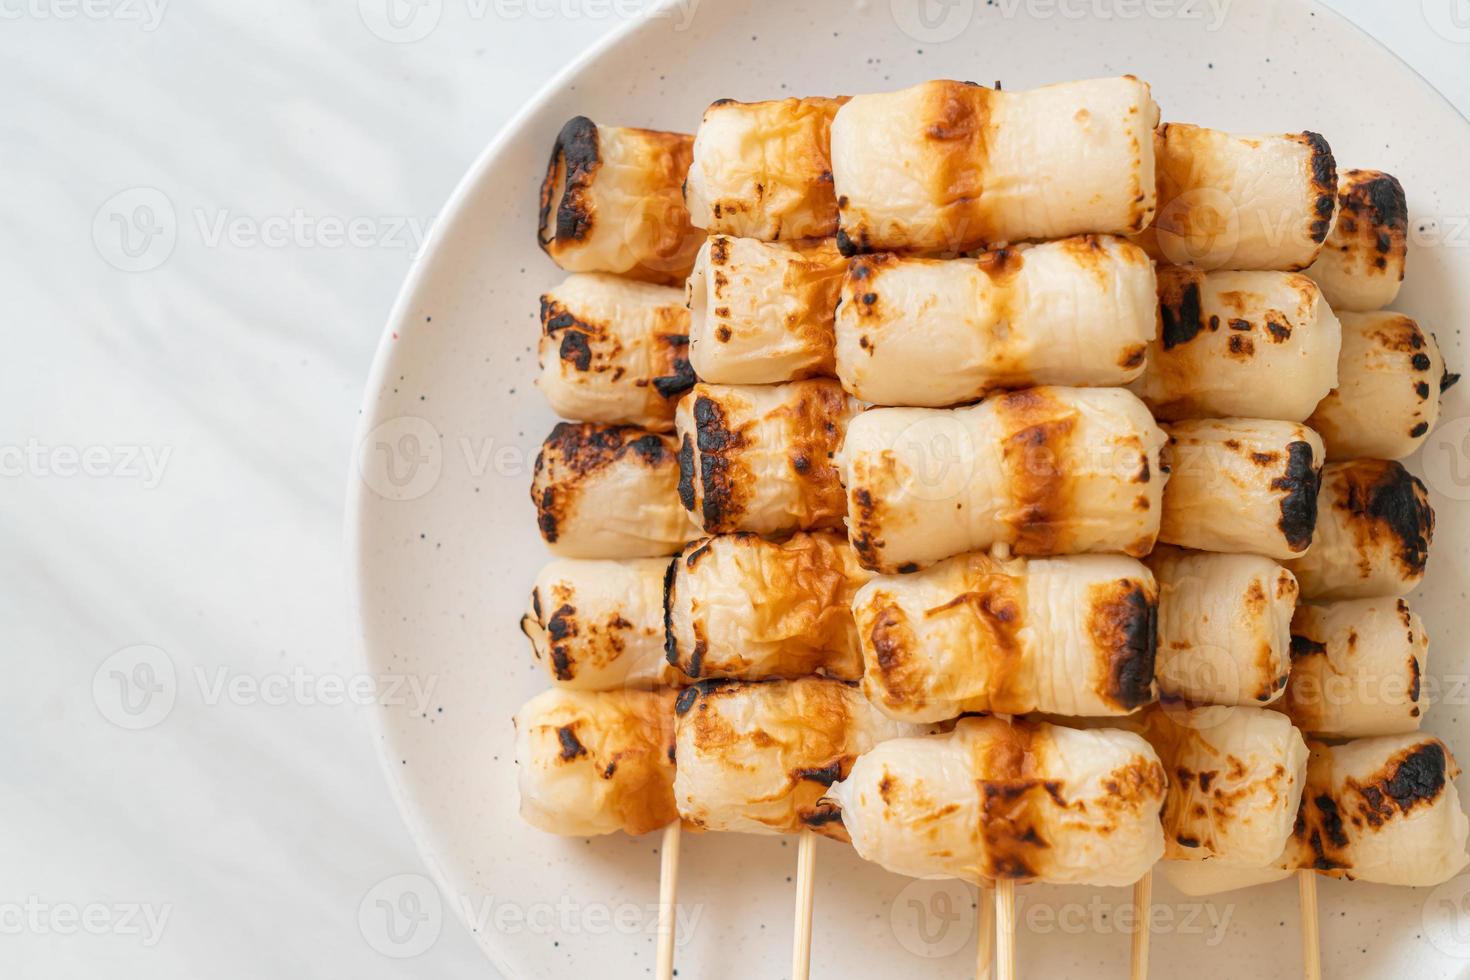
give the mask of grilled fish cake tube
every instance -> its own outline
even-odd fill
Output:
[[[542,537],[554,554],[570,558],[633,558],[671,555],[698,534],[678,500],[679,466],[674,437],[627,426],[608,426],[559,422],[544,443],[536,461],[531,489]]]
[[[1424,484],[1397,462],[1363,459],[1329,464],[1323,468],[1317,508],[1317,528],[1312,548],[1304,555],[1285,563],[1298,579],[1303,600],[1331,600],[1404,595],[1413,590],[1423,578],[1434,530],[1434,516]]]
[[[1158,650],[1155,669],[1160,695],[1200,704],[1233,705],[1262,705],[1278,700],[1287,684],[1292,662],[1290,652],[1292,617],[1299,591],[1294,576],[1282,566],[1264,556],[1189,551],[1161,545],[1148,560],[1158,584]]]
[[[831,126],[831,157],[840,218],[839,245],[848,253],[895,250],[967,251],[979,246],[1090,233],[1126,234],[1143,230],[1154,213],[1155,185],[1153,130],[1159,115],[1146,84],[1130,76],[1064,83],[1022,92],[1002,92],[959,81],[933,80],[897,92],[856,96],[840,109]]]
[[[1018,555],[1037,556],[1091,552],[1149,553],[1157,535],[1164,473],[1159,467],[1159,450],[1164,437],[1143,404],[1124,389],[1040,387],[992,396],[974,406],[954,409],[882,408],[864,412],[851,421],[839,459],[848,495],[849,534],[863,566],[887,573],[911,571],[922,564],[1004,542]]]
[[[1236,135],[1187,124],[1168,123],[1159,127],[1154,138],[1158,177],[1157,216],[1142,241],[1161,261],[1207,269],[1300,271],[1312,265],[1332,227],[1338,189],[1336,165],[1326,140],[1312,132],[1283,135]]]
[[[723,386],[698,383],[680,403],[675,419],[679,438],[680,496],[693,519],[708,534],[745,531],[774,536],[792,531],[842,527],[846,501],[833,458],[856,406],[833,379],[815,379],[770,386]]]
[[[809,678],[755,683],[732,681],[702,681],[682,691],[674,711],[678,765],[674,791],[679,813],[690,825],[706,830],[769,834],[796,833],[805,829],[840,840],[848,840],[839,814],[821,799],[833,782],[846,776],[857,756],[887,739],[915,733],[921,729],[887,719],[865,700],[857,688],[835,680]]]
[[[1422,679],[1430,643],[1422,621],[1404,599],[1378,598],[1299,606],[1292,623],[1292,668],[1285,699],[1278,705],[1302,731],[1321,737],[1348,738],[1417,732],[1428,704],[1422,696]]]
[[[979,553],[946,560],[915,574],[879,577],[860,588],[852,605],[864,658],[863,689],[869,700],[891,717],[914,722],[936,722],[968,712],[1026,713],[1036,711],[1075,716],[1125,715],[1153,699],[1156,596],[1152,574],[1137,560],[1113,555],[1091,555],[1049,559],[998,561]]]
[[[527,702],[514,717],[521,818],[542,831],[567,836],[589,836],[622,831],[636,836],[660,828],[678,818],[674,801],[673,692],[623,691],[590,692],[551,688]]]
[[[1276,880],[1299,870],[1314,870],[1326,876],[1391,885],[1422,887],[1437,885],[1452,878],[1470,862],[1466,849],[1470,826],[1453,783],[1461,770],[1443,742],[1429,735],[1405,734],[1356,739],[1335,746],[1309,740],[1310,759],[1297,821],[1283,854],[1268,867],[1257,869],[1212,869],[1213,861],[1194,867],[1166,861],[1165,876],[1185,894],[1203,895]]]
[[[606,272],[652,282],[678,286],[686,279],[703,236],[691,226],[681,190],[691,161],[693,138],[685,134],[598,125],[581,115],[567,122],[556,139],[540,193],[538,243],[550,258],[568,272]]]
[[[555,684],[581,690],[603,690],[676,683],[681,679],[664,658],[663,597],[668,558],[643,558],[618,561],[566,559],[552,561],[539,572],[520,628],[530,640],[534,655],[545,664]]]
[[[700,380],[720,384],[765,384],[833,374],[833,316],[846,263],[831,238],[785,243],[764,243],[754,239],[715,235],[701,249],[688,284],[690,359]]]
[[[537,384],[558,416],[581,421],[637,425],[656,431],[671,431],[677,399],[696,381],[687,356],[689,317],[681,290],[632,281],[607,274],[577,273],[541,298],[542,335],[539,350],[541,372]]]
[[[854,594],[872,574],[861,568],[845,536],[833,531],[796,533],[779,543],[748,533],[716,536],[689,544],[672,562],[664,595],[668,660],[691,678],[716,677],[748,679],[793,678],[816,673],[852,682],[862,677],[862,659],[851,609]]]
[[[1078,730],[1045,723],[966,717],[948,734],[896,739],[883,743],[857,759],[849,776],[829,791],[859,855],[893,872],[916,877],[941,876],[981,882],[1004,878],[1105,886],[1131,884],[1146,874],[1165,849],[1159,814],[1165,798],[1166,777],[1155,752],[1141,736],[1120,730]]]
[[[834,116],[847,99],[814,97],[749,103],[723,99],[708,107],[693,141],[693,159],[684,193],[693,224],[712,232],[772,241],[833,236],[837,230],[837,210],[830,159],[830,127]]]
[[[1158,270],[1159,339],[1149,345],[1144,374],[1132,387],[1159,419],[1173,420],[1206,417],[1252,417],[1302,422],[1337,383],[1342,328],[1315,283],[1301,274],[1263,271],[1205,273],[1194,269],[1166,266]]]
[[[1293,868],[1312,867],[1331,876],[1393,885],[1422,886],[1438,884],[1454,876],[1467,865],[1466,842],[1470,827],[1453,783],[1461,770],[1443,742],[1429,735],[1409,734],[1360,739],[1333,746],[1314,742],[1300,824],[1289,851]]]
[[[1386,311],[1342,315],[1342,344],[1336,388],[1323,399],[1307,422],[1322,435],[1329,461],[1360,458],[1401,459],[1418,449],[1438,421],[1441,390],[1454,379],[1447,375],[1436,339],[1408,316]]]
[[[1155,283],[1151,260],[1135,246],[1112,236],[1083,236],[1017,250],[1003,249],[972,259],[921,259],[886,253],[852,259],[847,271],[836,318],[837,374],[848,391],[862,400],[884,405],[943,406],[974,400],[993,390],[1044,384],[1115,386],[1129,383],[1142,371],[1144,352],[1155,331]]]
[[[1279,857],[1291,836],[1306,779],[1308,747],[1300,732],[1279,712],[1244,706],[1207,706],[1187,710],[1165,707],[1150,710],[1143,726],[1171,780],[1162,817],[1168,860],[1207,861],[1242,867],[1263,867]]]
[[[1192,549],[1227,553],[1244,552],[1282,560],[1303,554],[1312,543],[1317,517],[1317,484],[1324,459],[1320,436],[1305,426],[1291,422],[1251,419],[1206,419],[1165,424],[1169,439],[1162,454],[1170,474],[1164,492],[1159,541]]]
[[[1404,189],[1394,176],[1375,170],[1347,170],[1340,173],[1336,219],[1322,251],[1306,273],[1318,282],[1329,302],[1338,312],[1379,310],[1391,304],[1396,298],[1405,273],[1408,217]]]

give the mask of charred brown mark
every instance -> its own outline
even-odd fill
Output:
[[[741,434],[729,428],[724,410],[716,401],[701,394],[696,398],[693,410],[696,427],[696,444],[700,454],[701,508],[704,526],[711,531],[727,529],[725,524],[739,517],[741,497],[731,462],[726,453],[740,448],[745,444]]]
[[[1194,339],[1205,327],[1202,308],[1201,289],[1202,274],[1191,270],[1170,270],[1167,274],[1159,276],[1158,286],[1159,311],[1161,322],[1161,338],[1166,351]]]
[[[1406,196],[1401,183],[1392,175],[1380,172],[1365,180],[1358,178],[1364,171],[1348,171],[1343,174],[1343,189],[1339,199],[1339,206],[1344,213],[1360,217],[1370,225],[1402,234],[1407,231],[1408,218]],[[1383,246],[1379,251],[1388,251]]]
[[[834,803],[819,801],[816,810],[801,813],[801,820],[805,825],[815,828],[842,822],[842,814],[840,808]]]
[[[553,614],[547,624],[548,632],[551,642],[550,654],[556,678],[563,681],[571,680],[575,674],[565,641],[577,635],[575,616],[577,611],[569,604],[563,604]]]
[[[794,769],[791,774],[797,781],[804,780],[815,782],[830,787],[833,783],[842,778],[842,771],[841,760],[835,760],[825,766]]]
[[[1059,533],[1065,528],[1065,518],[1070,505],[1066,462],[1077,427],[1078,414],[1075,409],[1036,388],[1000,395],[993,404],[1007,434],[1001,441],[1002,455],[1017,505],[1012,523],[1016,532],[1015,551],[1020,554],[1056,554]]]
[[[1319,244],[1325,241],[1331,229],[1333,214],[1338,194],[1337,168],[1333,154],[1325,138],[1314,132],[1302,132],[1300,138],[1311,150],[1309,172],[1315,197],[1315,217],[1311,224],[1311,234],[1313,241]]]
[[[1304,551],[1311,543],[1317,519],[1317,505],[1320,486],[1320,471],[1313,466],[1313,447],[1304,441],[1295,441],[1287,445],[1287,459],[1283,475],[1271,481],[1271,489],[1284,492],[1280,504],[1281,518],[1278,525],[1288,545],[1295,551]]]
[[[1112,594],[1094,604],[1088,619],[1089,632],[1098,649],[1105,651],[1108,661],[1108,686],[1105,694],[1122,708],[1130,711],[1152,700],[1155,657],[1157,646],[1157,600],[1133,581],[1121,580],[1104,586]]]
[[[1328,841],[1336,847],[1345,847],[1349,842],[1338,805],[1329,794],[1321,794],[1316,797],[1313,802],[1321,816],[1322,828],[1327,835]]]
[[[1398,560],[1410,575],[1421,575],[1426,565],[1434,524],[1434,515],[1423,484],[1399,463],[1390,461],[1358,461],[1348,471],[1348,491],[1346,505],[1350,512],[1362,514],[1388,530],[1398,544]]]
[[[538,242],[544,250],[554,242],[583,241],[592,229],[593,217],[586,197],[594,176],[601,163],[597,125],[585,116],[576,116],[566,123],[557,136],[540,192]],[[564,187],[553,221],[551,211],[558,194],[558,183]]]
[[[559,356],[561,360],[571,363],[578,371],[586,372],[591,368],[592,353],[587,334],[577,330],[568,330],[563,334],[559,347]]]
[[[1446,784],[1447,757],[1443,746],[1438,741],[1430,741],[1415,747],[1399,760],[1384,780],[1374,786],[1361,788],[1365,798],[1378,814],[1386,818],[1393,815],[1389,804],[1406,814],[1419,804],[1432,804],[1441,796]]]
[[[678,461],[680,473],[677,489],[681,503],[685,510],[692,512],[695,505],[694,474],[694,450],[692,438],[687,434],[684,434],[678,453]]]
[[[665,659],[672,666],[679,666],[679,654],[677,640],[673,626],[672,615],[679,560],[677,556],[666,567],[663,582],[663,618]]]
[[[1409,691],[1410,700],[1415,703],[1419,702],[1421,693],[1421,668],[1417,658],[1410,656],[1408,665],[1411,676],[1411,681]]]
[[[669,334],[662,339],[670,347],[670,373],[655,377],[652,381],[653,386],[660,396],[666,399],[676,399],[693,387],[698,380],[688,358],[688,336],[681,334]]]
[[[560,760],[568,761],[587,754],[587,750],[579,741],[574,730],[574,726],[569,725],[557,728],[557,735],[561,747]]]
[[[675,709],[676,715],[683,716],[700,700],[718,691],[722,688],[732,686],[736,682],[726,679],[706,679],[697,682],[681,691],[675,703]]]
[[[1313,639],[1307,636],[1293,633],[1290,638],[1289,654],[1293,661],[1316,655],[1325,655],[1327,651],[1325,643]]]

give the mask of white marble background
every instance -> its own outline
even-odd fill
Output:
[[[0,975],[20,977],[493,977],[469,936],[451,917],[419,957],[392,959],[358,917],[383,879],[424,870],[392,805],[369,736],[345,599],[342,510],[358,397],[383,320],[426,227],[476,153],[549,76],[641,4],[632,0],[0,0],[0,209],[6,354],[0,364],[0,640],[13,679],[0,690],[7,739],[0,767]],[[1405,58],[1464,111],[1470,111],[1470,1],[1333,2]],[[437,26],[416,42],[384,26],[389,3],[437,8]],[[163,691],[142,710],[121,700],[120,672]]]

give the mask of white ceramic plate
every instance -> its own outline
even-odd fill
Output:
[[[1151,83],[1165,118],[1248,132],[1321,131],[1342,165],[1389,169],[1407,186],[1413,232],[1408,281],[1397,306],[1436,330],[1451,368],[1465,366],[1457,315],[1470,311],[1470,126],[1418,76],[1338,16],[1309,2],[1227,3],[1220,22],[1205,1],[866,0],[825,5],[774,0],[686,3],[669,14],[634,23],[570,67],[492,143],[457,190],[395,306],[367,388],[347,527],[358,575],[357,606],[368,670],[435,684],[427,713],[410,697],[380,710],[381,755],[406,819],[451,907],[469,919],[487,953],[508,977],[652,975],[658,836],[564,840],[538,833],[518,820],[510,715],[548,682],[516,627],[543,551],[527,491],[536,450],[555,420],[533,386],[539,293],[561,276],[534,244],[537,191],[552,139],[568,117],[692,132],[709,101],[888,90],[937,76],[1003,83],[1008,90],[1131,71]],[[824,840],[819,845],[814,976],[973,975],[972,892],[957,883],[912,882],[863,863],[849,849]],[[776,838],[685,834],[681,896],[687,910],[677,962],[685,978],[778,977],[788,972],[795,846]],[[1322,882],[1322,946],[1329,976],[1457,976],[1470,972],[1469,878],[1435,891]],[[1293,977],[1300,973],[1295,887],[1290,881],[1201,903],[1182,899],[1160,880],[1153,952],[1155,977]],[[1465,630],[1466,503],[1470,496],[1470,383],[1451,391],[1439,432],[1412,467],[1429,481],[1440,521],[1426,591],[1413,600],[1430,627],[1432,676],[1464,677],[1459,638]],[[1126,891],[1034,886],[1020,889],[1022,975],[1126,977],[1128,940],[1119,919]],[[1464,687],[1450,682],[1426,725],[1470,757]]]

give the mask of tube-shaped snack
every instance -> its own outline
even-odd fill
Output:
[[[1306,779],[1308,748],[1300,732],[1279,712],[1247,706],[1206,706],[1186,710],[1168,707],[1151,709],[1144,722],[1145,733],[1171,778],[1162,819],[1168,860],[1207,861],[1242,867],[1263,867],[1278,857],[1290,838]]]
[[[1140,557],[1151,550],[1158,531],[1164,473],[1158,463],[1164,436],[1143,404],[1124,389],[1040,387],[991,396],[977,405],[954,409],[886,408],[868,410],[852,420],[839,459],[848,495],[849,535],[863,565],[884,572],[911,571],[920,564],[1005,542],[1020,556],[1114,551]]]
[[[1153,749],[1136,733],[1105,729],[1077,730],[1047,723],[966,717],[948,734],[896,739],[883,743],[857,759],[849,776],[829,791],[859,855],[889,870],[914,877],[944,876],[974,881],[1008,878],[1106,886],[1131,884],[1146,874],[1165,849],[1159,814],[1165,797],[1166,775]]]
[[[1405,191],[1396,178],[1378,170],[1352,170],[1340,172],[1336,220],[1321,252],[1307,272],[1322,288],[1324,295],[1337,312],[1382,310],[1396,299],[1405,272],[1408,218]]]
[[[680,403],[675,419],[679,440],[680,498],[694,520],[708,534],[747,531],[773,536],[801,529],[841,528],[846,504],[834,457],[856,407],[834,379],[814,379],[767,386],[723,386],[698,383]]]
[[[541,372],[537,384],[558,416],[581,421],[638,425],[654,431],[670,431],[678,398],[696,381],[687,355],[689,316],[682,291],[599,273],[575,273],[541,298],[542,335],[539,350]]]
[[[539,830],[566,836],[591,836],[622,831],[636,836],[660,828],[677,819],[673,789],[675,776],[673,711],[674,693],[631,690],[596,692],[551,688],[527,702],[514,717],[521,817]]]
[[[1465,851],[1470,828],[1453,782],[1461,770],[1442,741],[1419,733],[1359,739],[1334,746],[1312,741],[1306,789],[1297,826],[1283,862],[1290,868],[1312,868],[1333,877],[1404,886],[1434,886],[1456,875],[1470,860]]]
[[[559,559],[548,563],[538,575],[521,626],[537,659],[545,664],[554,683],[567,688],[593,691],[676,683],[680,679],[664,658],[663,597],[668,558],[642,558],[624,560]]]
[[[1331,228],[1338,187],[1336,167],[1329,144],[1317,133],[1241,136],[1178,122],[1160,125],[1154,138],[1158,177],[1157,216],[1145,240],[1165,262],[1208,269],[1272,269],[1288,271],[1304,270],[1314,262]]]
[[[1389,311],[1344,314],[1337,387],[1318,404],[1308,423],[1322,435],[1329,461],[1359,458],[1400,459],[1412,453],[1423,443],[1439,416],[1441,390],[1446,377],[1444,363],[1435,338],[1407,316]]]
[[[1200,552],[1161,546],[1148,559],[1158,585],[1158,648],[1155,673],[1161,695],[1200,704],[1233,705],[1267,704],[1279,698],[1288,681],[1292,617],[1299,591],[1294,576],[1273,560],[1258,555]]]
[[[1324,461],[1321,437],[1301,423],[1254,419],[1204,419],[1165,424],[1168,440],[1162,454],[1170,475],[1164,489],[1159,541],[1192,549],[1227,553],[1247,552],[1281,560],[1300,555],[1310,547],[1317,519],[1319,475]]]
[[[831,126],[831,158],[840,217],[839,244],[848,253],[893,250],[967,251],[983,245],[1093,233],[1129,234],[1144,229],[1154,213],[1155,180],[1152,130],[1159,116],[1148,86],[1131,75],[1058,84],[1023,92],[1003,92],[960,81],[930,81],[896,92],[856,96],[840,109]]]
[[[604,272],[675,286],[686,279],[703,235],[691,227],[681,188],[691,161],[693,139],[690,135],[641,129],[600,126],[580,115],[568,121],[557,136],[540,192],[538,243],[561,268],[574,272]]]
[[[1298,607],[1292,623],[1292,668],[1285,699],[1278,705],[1302,731],[1321,737],[1347,738],[1417,732],[1428,704],[1422,696],[1422,683],[1429,642],[1423,623],[1403,598],[1372,598]]]
[[[1115,555],[1089,555],[1047,559],[998,561],[980,553],[951,558],[912,575],[878,577],[860,588],[852,604],[864,660],[863,689],[869,700],[891,717],[917,722],[935,722],[970,712],[1026,713],[1036,711],[1072,716],[1126,715],[1153,699],[1156,595],[1152,574],[1137,560]]]
[[[678,498],[679,465],[674,437],[632,427],[559,422],[544,442],[535,464],[531,493],[543,539],[554,554],[570,558],[633,558],[671,555],[697,534]]]
[[[1424,484],[1397,462],[1363,459],[1329,464],[1323,468],[1317,508],[1317,527],[1312,548],[1305,554],[1286,563],[1298,580],[1303,600],[1332,600],[1406,595],[1422,580],[1434,531],[1434,515]]]
[[[1310,740],[1306,783],[1295,827],[1282,855],[1266,867],[1254,869],[1218,867],[1211,861],[1194,866],[1172,861],[1164,863],[1165,876],[1186,895],[1205,895],[1280,879],[1295,871],[1311,869],[1328,876],[1391,885],[1426,887],[1448,881],[1470,862],[1466,850],[1470,827],[1453,782],[1461,770],[1441,740],[1421,733],[1355,739],[1336,746]]]
[[[837,374],[848,391],[862,400],[886,405],[943,406],[972,401],[993,390],[1043,384],[1118,386],[1135,379],[1143,368],[1144,351],[1156,328],[1153,264],[1142,250],[1120,238],[1088,235],[1021,249],[1003,249],[974,258],[922,259],[886,253],[852,259],[847,271],[835,322]]]
[[[1203,417],[1251,417],[1303,422],[1336,384],[1342,328],[1315,283],[1301,274],[1269,271],[1211,272],[1165,265],[1158,270],[1159,339],[1148,346],[1145,372],[1131,387],[1160,419],[1173,420]]]
[[[690,359],[701,381],[720,384],[765,384],[833,374],[833,316],[846,262],[830,238],[784,243],[765,243],[754,239],[715,235],[701,249],[688,285]]]
[[[689,824],[707,830],[770,834],[795,833],[805,829],[846,842],[841,815],[821,800],[831,783],[846,776],[855,758],[886,739],[915,733],[921,729],[887,719],[866,701],[856,687],[831,679],[808,678],[754,683],[734,681],[702,681],[682,691],[674,709],[678,768],[673,789],[679,813]]]
[[[750,103],[721,99],[707,109],[694,139],[692,160],[684,193],[693,224],[712,232],[772,241],[833,236],[837,229],[837,210],[830,159],[830,129],[833,118],[847,98],[809,97]]]
[[[779,543],[750,533],[714,536],[688,545],[669,568],[664,598],[668,661],[689,676],[746,679],[793,678],[816,673],[853,682],[862,676],[862,659],[851,609],[854,593],[872,575],[860,566],[845,537],[834,531],[799,532]]]

